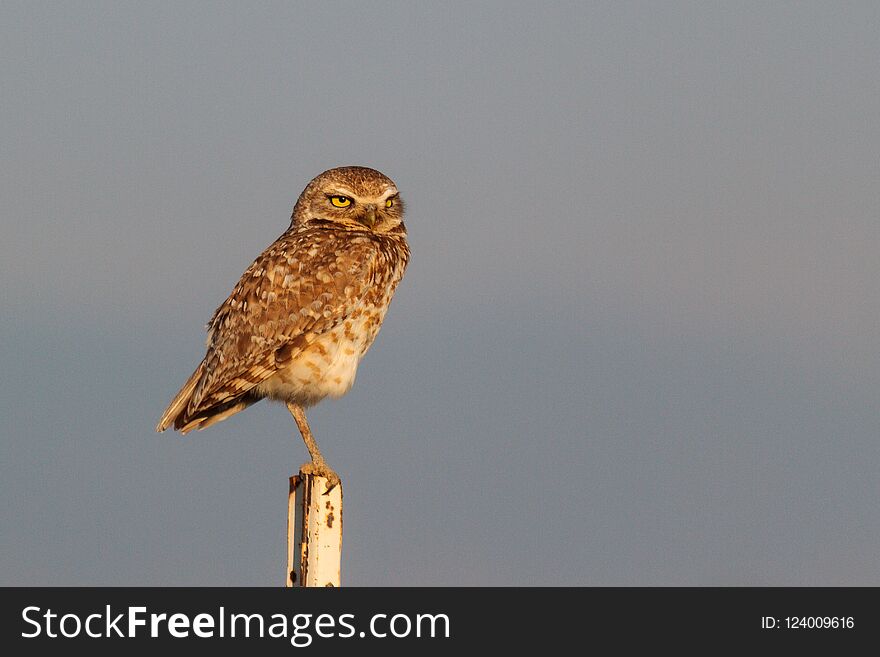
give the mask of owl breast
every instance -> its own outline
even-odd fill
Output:
[[[359,362],[374,340],[384,315],[377,308],[360,308],[334,328],[320,335],[274,375],[258,386],[257,394],[281,401],[293,401],[304,406],[314,405],[326,397],[339,397],[347,393],[354,383]]]

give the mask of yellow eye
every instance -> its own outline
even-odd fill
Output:
[[[386,199],[385,207],[387,208],[391,208],[393,205],[393,201],[392,199],[388,199],[387,201]]]
[[[351,205],[351,201],[348,197],[342,196],[336,195],[338,196],[331,196],[330,199],[331,203],[336,207],[341,208],[347,207]]]

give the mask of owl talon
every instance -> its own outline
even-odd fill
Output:
[[[336,472],[327,466],[325,462],[316,462],[312,461],[303,464],[300,468],[301,473],[313,476],[319,476],[327,479],[327,486],[323,494],[329,494],[335,487],[341,483],[340,478]]]

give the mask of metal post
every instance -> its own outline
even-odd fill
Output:
[[[301,472],[289,479],[287,558],[286,587],[340,587],[340,569],[342,538],[342,487],[341,483],[326,493],[327,478]]]

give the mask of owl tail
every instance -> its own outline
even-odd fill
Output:
[[[196,369],[180,390],[172,400],[167,408],[164,412],[156,428],[156,432],[161,432],[174,425],[175,430],[179,428],[184,424],[181,421],[195,389],[204,372],[204,363],[200,363]]]
[[[259,397],[248,396],[203,408],[189,409],[193,394],[204,372],[204,363],[201,363],[173,399],[163,414],[156,428],[157,433],[172,427],[184,434],[194,429],[203,429],[229,417],[258,401]]]

